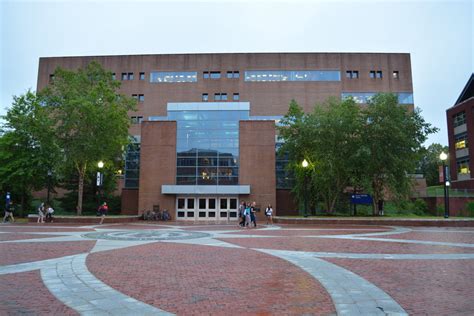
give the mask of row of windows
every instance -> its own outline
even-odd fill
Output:
[[[121,80],[124,81],[129,81],[134,80],[134,73],[132,72],[122,72],[121,75]],[[139,80],[145,80],[145,72],[140,72],[139,75]],[[114,73],[112,73],[112,79],[115,80],[116,80],[116,74]]]
[[[272,70],[260,70],[256,71],[245,71],[245,81],[252,82],[263,82],[286,81],[340,81],[340,71],[334,70],[314,71],[303,71],[305,70],[296,71],[286,70],[288,71]]]
[[[341,99],[345,99],[351,97],[355,100],[355,102],[360,104],[364,104],[368,103],[373,96],[377,94],[377,92],[344,92],[342,93],[341,94]],[[414,104],[413,95],[414,94],[410,93],[400,92],[401,93],[396,93],[398,100],[399,104]]]
[[[228,101],[228,97],[227,93],[214,93],[214,101]],[[240,96],[239,93],[233,93],[232,97],[232,101],[238,101],[240,100]],[[202,101],[204,102],[208,102],[209,100],[209,94],[207,93],[203,93],[202,96]]]
[[[466,115],[465,111],[461,111],[463,112],[458,113],[453,116],[453,126],[456,127],[457,127],[466,123]]]
[[[383,77],[383,72],[380,70],[373,70],[369,71],[369,77],[372,79],[382,79]],[[350,70],[346,71],[346,78],[351,79],[358,79],[359,77],[359,71],[357,70]],[[399,79],[399,71],[393,71],[392,74],[392,78],[395,79]]]
[[[204,71],[203,74],[203,79],[220,79],[221,77],[221,72],[219,71]],[[226,78],[231,79],[236,79],[240,78],[240,72],[238,71],[227,71]]]

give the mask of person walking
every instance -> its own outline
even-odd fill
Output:
[[[257,227],[256,218],[256,214],[255,214],[257,210],[256,206],[256,202],[254,200],[251,205],[250,212],[251,210],[251,221],[254,225],[254,227]]]
[[[245,227],[250,228],[251,218],[251,207],[249,202],[246,206],[244,213],[245,217]]]
[[[6,204],[5,209],[5,214],[3,219],[3,223],[5,223],[7,218],[10,218],[10,222],[13,223],[14,221],[13,212],[14,214],[15,209],[14,202],[12,201],[8,201],[10,202]]]
[[[45,209],[43,201],[39,206],[38,209],[38,218],[37,223],[44,223],[44,219],[45,215],[44,213]]]
[[[266,224],[268,225],[270,222],[270,225],[273,225],[272,214],[273,216],[273,210],[271,205],[269,204],[266,209],[265,212],[265,213],[267,220]]]
[[[244,201],[242,201],[239,207],[238,215],[239,217],[239,225],[240,227],[244,227],[245,225],[245,211],[246,205]]]
[[[98,212],[99,212],[101,216],[101,220],[99,224],[103,224],[103,222],[108,211],[108,207],[106,202],[105,202],[99,207]]]
[[[53,223],[54,222],[53,220],[53,216],[54,210],[51,205],[47,205],[46,212],[46,221],[47,223],[49,219],[49,222]]]

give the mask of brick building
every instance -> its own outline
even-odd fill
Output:
[[[474,179],[469,171],[474,169],[474,162],[470,157],[470,153],[469,144],[474,144],[474,74],[472,74],[457,100],[454,106],[448,109],[446,112],[448,131],[450,166],[450,176],[452,187],[458,189],[474,189]]]
[[[352,95],[361,105],[376,92],[392,92],[398,94],[400,103],[413,109],[413,94],[410,55],[397,53],[235,53],[229,54],[191,54],[112,56],[64,57],[40,58],[37,90],[46,86],[56,67],[75,69],[83,67],[94,60],[113,73],[116,80],[122,80],[121,92],[135,97],[138,102],[138,111],[129,114],[131,119],[130,134],[135,137],[136,144],[127,151],[122,193],[122,212],[126,214],[139,214],[158,205],[171,211],[172,217],[181,220],[202,220],[236,219],[239,201],[255,201],[262,207],[272,203],[277,214],[286,214],[293,209],[287,180],[284,169],[285,161],[275,156],[277,146],[275,124],[287,111],[290,102],[293,98],[308,112],[313,106],[331,96],[342,98]]]

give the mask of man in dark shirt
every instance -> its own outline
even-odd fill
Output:
[[[13,214],[15,210],[14,202],[12,201],[10,201],[5,207],[5,215],[3,219],[3,223],[5,223],[7,218],[9,217],[11,218],[10,222],[14,222],[14,219]]]

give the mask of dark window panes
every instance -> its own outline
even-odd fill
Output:
[[[181,211],[180,211],[177,213],[179,218],[181,218],[185,216],[185,212]]]
[[[178,157],[195,157],[197,156],[197,152],[196,149],[189,149],[191,150],[187,150],[179,151],[177,153]]]
[[[136,161],[131,161],[127,160],[125,169],[138,169],[139,167],[139,163]]]
[[[177,170],[177,176],[196,176],[196,168],[194,167],[178,167]]]
[[[194,209],[194,200],[195,202],[194,198],[188,198],[187,201],[187,208],[190,209]]]
[[[212,198],[211,198],[208,200],[209,206],[208,208],[211,209],[215,209],[216,207],[216,199]]]
[[[125,182],[125,187],[128,188],[137,188],[138,186],[138,180],[134,179],[126,179]]]
[[[238,185],[238,177],[219,177],[218,179],[219,185]]]
[[[227,209],[227,199],[220,199],[220,209]]]
[[[205,157],[201,158],[198,158],[198,165],[201,166],[217,166],[217,158]]]
[[[126,168],[125,174],[127,178],[137,178],[135,179],[139,178],[139,170],[127,169]]]
[[[202,198],[200,198],[199,201],[199,209],[206,209],[206,199]]]
[[[197,215],[201,218],[207,217],[206,216],[206,212],[199,212],[198,214],[200,215]]]
[[[145,80],[145,73],[144,72],[140,72],[139,75],[139,80]]]
[[[227,218],[227,212],[220,212],[220,217],[223,218]]]
[[[187,166],[189,167],[196,166],[196,159],[194,158],[178,158],[177,163],[177,165],[178,167],[183,166]]]
[[[178,185],[195,185],[196,183],[196,177],[177,177],[176,181]]]
[[[198,185],[217,185],[217,180],[216,178],[208,177],[202,178],[204,177],[198,177],[197,179]]]
[[[236,218],[237,216],[237,212],[230,212],[230,217],[232,218]]]
[[[226,167],[230,167],[237,166],[237,162],[235,158],[229,157],[231,158],[225,158],[227,157],[222,158],[222,155],[220,155],[219,160],[219,166]]]
[[[229,167],[219,167],[218,172],[219,177],[223,177],[238,176],[238,168],[234,167],[235,168]]]
[[[230,201],[230,207],[228,208],[233,209],[237,209],[237,199],[231,198]]]
[[[216,217],[216,212],[210,212],[209,211],[208,216],[213,218]]]
[[[180,198],[179,200],[178,198],[178,209],[184,209],[185,207],[185,200],[184,198]]]
[[[199,149],[198,152],[198,156],[201,157],[212,157],[217,158],[219,152],[217,150],[205,149]]]
[[[192,212],[187,212],[187,217],[194,217],[194,212],[190,211]]]

